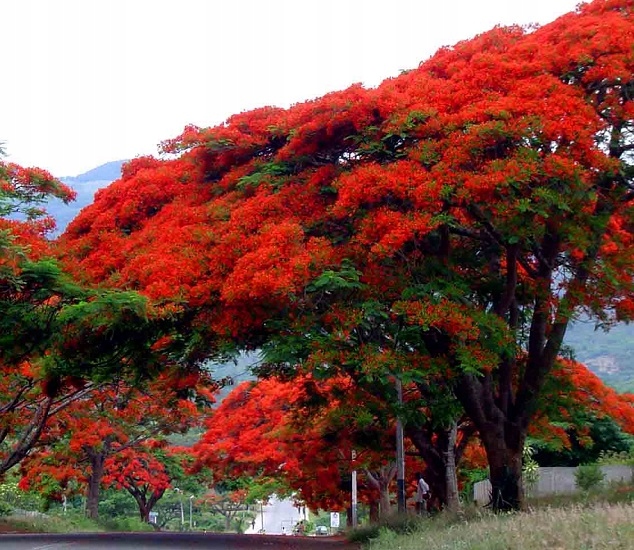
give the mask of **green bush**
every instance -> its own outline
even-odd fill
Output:
[[[109,531],[135,532],[138,531],[153,531],[154,529],[150,524],[143,522],[140,518],[134,517],[118,517],[116,518],[112,518],[100,520],[99,524]]]
[[[576,486],[583,491],[589,491],[593,489],[601,487],[604,481],[605,475],[601,469],[600,465],[596,463],[583,465],[578,467],[575,473]]]
[[[634,445],[627,451],[623,451],[619,452],[615,451],[602,451],[599,458],[598,463],[604,465],[626,465],[634,467]]]
[[[13,508],[9,503],[2,501],[0,501],[0,517],[4,517],[9,515],[13,512]]]
[[[460,498],[462,502],[471,503],[474,497],[474,487],[475,483],[488,479],[489,474],[488,469],[473,469],[471,470],[465,470],[461,471],[462,481],[462,489],[460,493]]]
[[[423,520],[418,516],[410,514],[395,514],[386,518],[375,524],[366,525],[358,528],[350,532],[347,537],[349,541],[363,543],[377,538],[381,535],[384,537],[389,532],[396,534],[410,534],[416,531]]]

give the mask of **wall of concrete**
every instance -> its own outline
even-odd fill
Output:
[[[577,468],[573,467],[540,467],[538,480],[534,485],[527,487],[527,494],[530,496],[545,496],[559,494],[570,494],[577,491],[575,476]],[[634,470],[632,467],[623,465],[611,465],[600,467],[605,475],[604,483],[630,481],[634,478]],[[491,486],[489,479],[474,484],[474,501],[478,504],[484,506],[490,502]]]

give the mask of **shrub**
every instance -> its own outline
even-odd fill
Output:
[[[7,502],[1,501],[0,502],[0,517],[4,517],[9,515],[13,512],[13,507],[9,504]]]
[[[143,522],[140,518],[134,517],[118,517],[116,518],[105,519],[99,521],[100,525],[110,531],[136,532],[137,531],[153,531],[154,529],[150,524]]]
[[[599,458],[598,463],[604,465],[626,465],[634,467],[634,446],[632,446],[629,451],[623,451],[619,452],[615,451],[602,451]]]
[[[575,473],[576,486],[583,491],[589,491],[602,485],[605,475],[601,469],[600,465],[596,463],[584,465],[578,467]]]
[[[382,533],[384,537],[389,532],[396,534],[410,534],[417,530],[423,520],[418,516],[410,514],[395,514],[383,519],[379,523],[363,526],[358,528],[348,534],[348,540],[352,542],[366,542],[372,539],[377,539]]]

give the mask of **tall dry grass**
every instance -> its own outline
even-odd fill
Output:
[[[439,521],[424,521],[410,534],[398,535],[388,529],[382,529],[378,538],[370,542],[366,547],[375,550],[582,550],[634,550],[634,504],[600,504],[590,507],[576,507],[557,509],[543,509],[532,512],[494,516],[489,515],[449,524]]]

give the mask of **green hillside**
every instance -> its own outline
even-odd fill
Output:
[[[569,328],[564,343],[573,350],[575,359],[585,364],[605,382],[620,391],[634,392],[634,327],[623,324],[617,325],[608,332],[600,330],[595,330],[594,323],[588,322],[578,322]]]

